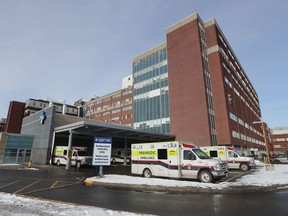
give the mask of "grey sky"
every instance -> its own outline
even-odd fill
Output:
[[[263,119],[272,127],[288,125],[287,74],[287,39],[288,2],[284,0],[252,0],[248,1],[218,0],[118,0],[0,0],[0,117],[6,117],[9,104],[12,100],[25,102],[28,98],[42,99],[46,97],[56,100],[64,99],[68,103],[72,104],[80,98],[88,99],[96,95],[101,96],[121,88],[121,78],[132,73],[132,58],[149,49],[165,41],[165,29],[196,11],[204,21],[215,17],[217,21],[241,63],[259,96]]]

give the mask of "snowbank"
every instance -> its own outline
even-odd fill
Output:
[[[264,187],[276,185],[288,185],[288,165],[274,165],[274,171],[266,171],[266,167],[259,167],[256,171],[242,177],[236,180],[236,182],[222,182],[218,184],[208,183],[201,183],[194,181],[189,181],[175,180],[159,178],[151,178],[137,177],[118,175],[106,175],[102,178],[97,177],[93,177],[86,179],[86,182],[103,183],[126,184],[131,185],[150,185],[155,186],[178,187],[191,187],[200,188],[217,189],[221,189],[233,187],[250,186]]]
[[[99,215],[103,216],[107,215],[112,216],[125,216],[123,215],[134,216],[138,214],[126,212],[120,211],[114,211],[106,209],[94,207],[73,205],[71,204],[66,204],[40,200],[21,197],[13,195],[0,192],[0,215],[11,216],[19,215],[24,216],[52,216],[56,215],[67,216],[90,216]]]

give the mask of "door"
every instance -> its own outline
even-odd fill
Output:
[[[197,158],[196,157],[192,151],[190,150],[184,149],[186,150],[182,150],[181,166],[181,170],[182,178],[188,178],[197,179],[198,169],[195,163]]]
[[[31,153],[31,149],[19,149],[17,150],[16,163],[24,163],[29,162]]]
[[[228,164],[229,168],[234,169],[238,169],[240,164],[238,161],[238,155],[233,151],[228,151]]]

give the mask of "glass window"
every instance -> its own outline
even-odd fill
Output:
[[[183,159],[186,160],[196,160],[196,158],[194,154],[189,150],[184,150],[183,155]]]
[[[158,149],[158,159],[167,159],[167,149]]]

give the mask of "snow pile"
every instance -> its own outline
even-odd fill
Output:
[[[281,185],[288,185],[288,165],[274,165],[274,171],[266,171],[266,167],[262,167],[257,169],[256,171],[242,177],[235,182],[222,182],[218,184],[208,183],[201,183],[194,181],[173,180],[169,179],[159,178],[151,178],[137,177],[118,175],[106,175],[102,178],[96,177],[92,177],[85,180],[87,181],[93,182],[108,183],[124,184],[133,185],[149,185],[156,186],[179,187],[190,187],[201,188],[220,189],[232,187],[237,186],[235,187],[244,186],[260,186],[266,187],[264,186]]]
[[[55,215],[68,216],[90,216],[99,215],[103,216],[107,215],[112,216],[125,216],[123,215],[134,216],[138,214],[126,212],[120,211],[114,211],[106,209],[93,207],[73,205],[71,204],[66,204],[40,200],[20,197],[0,192],[0,215],[13,216],[17,215],[26,216],[51,216]]]

